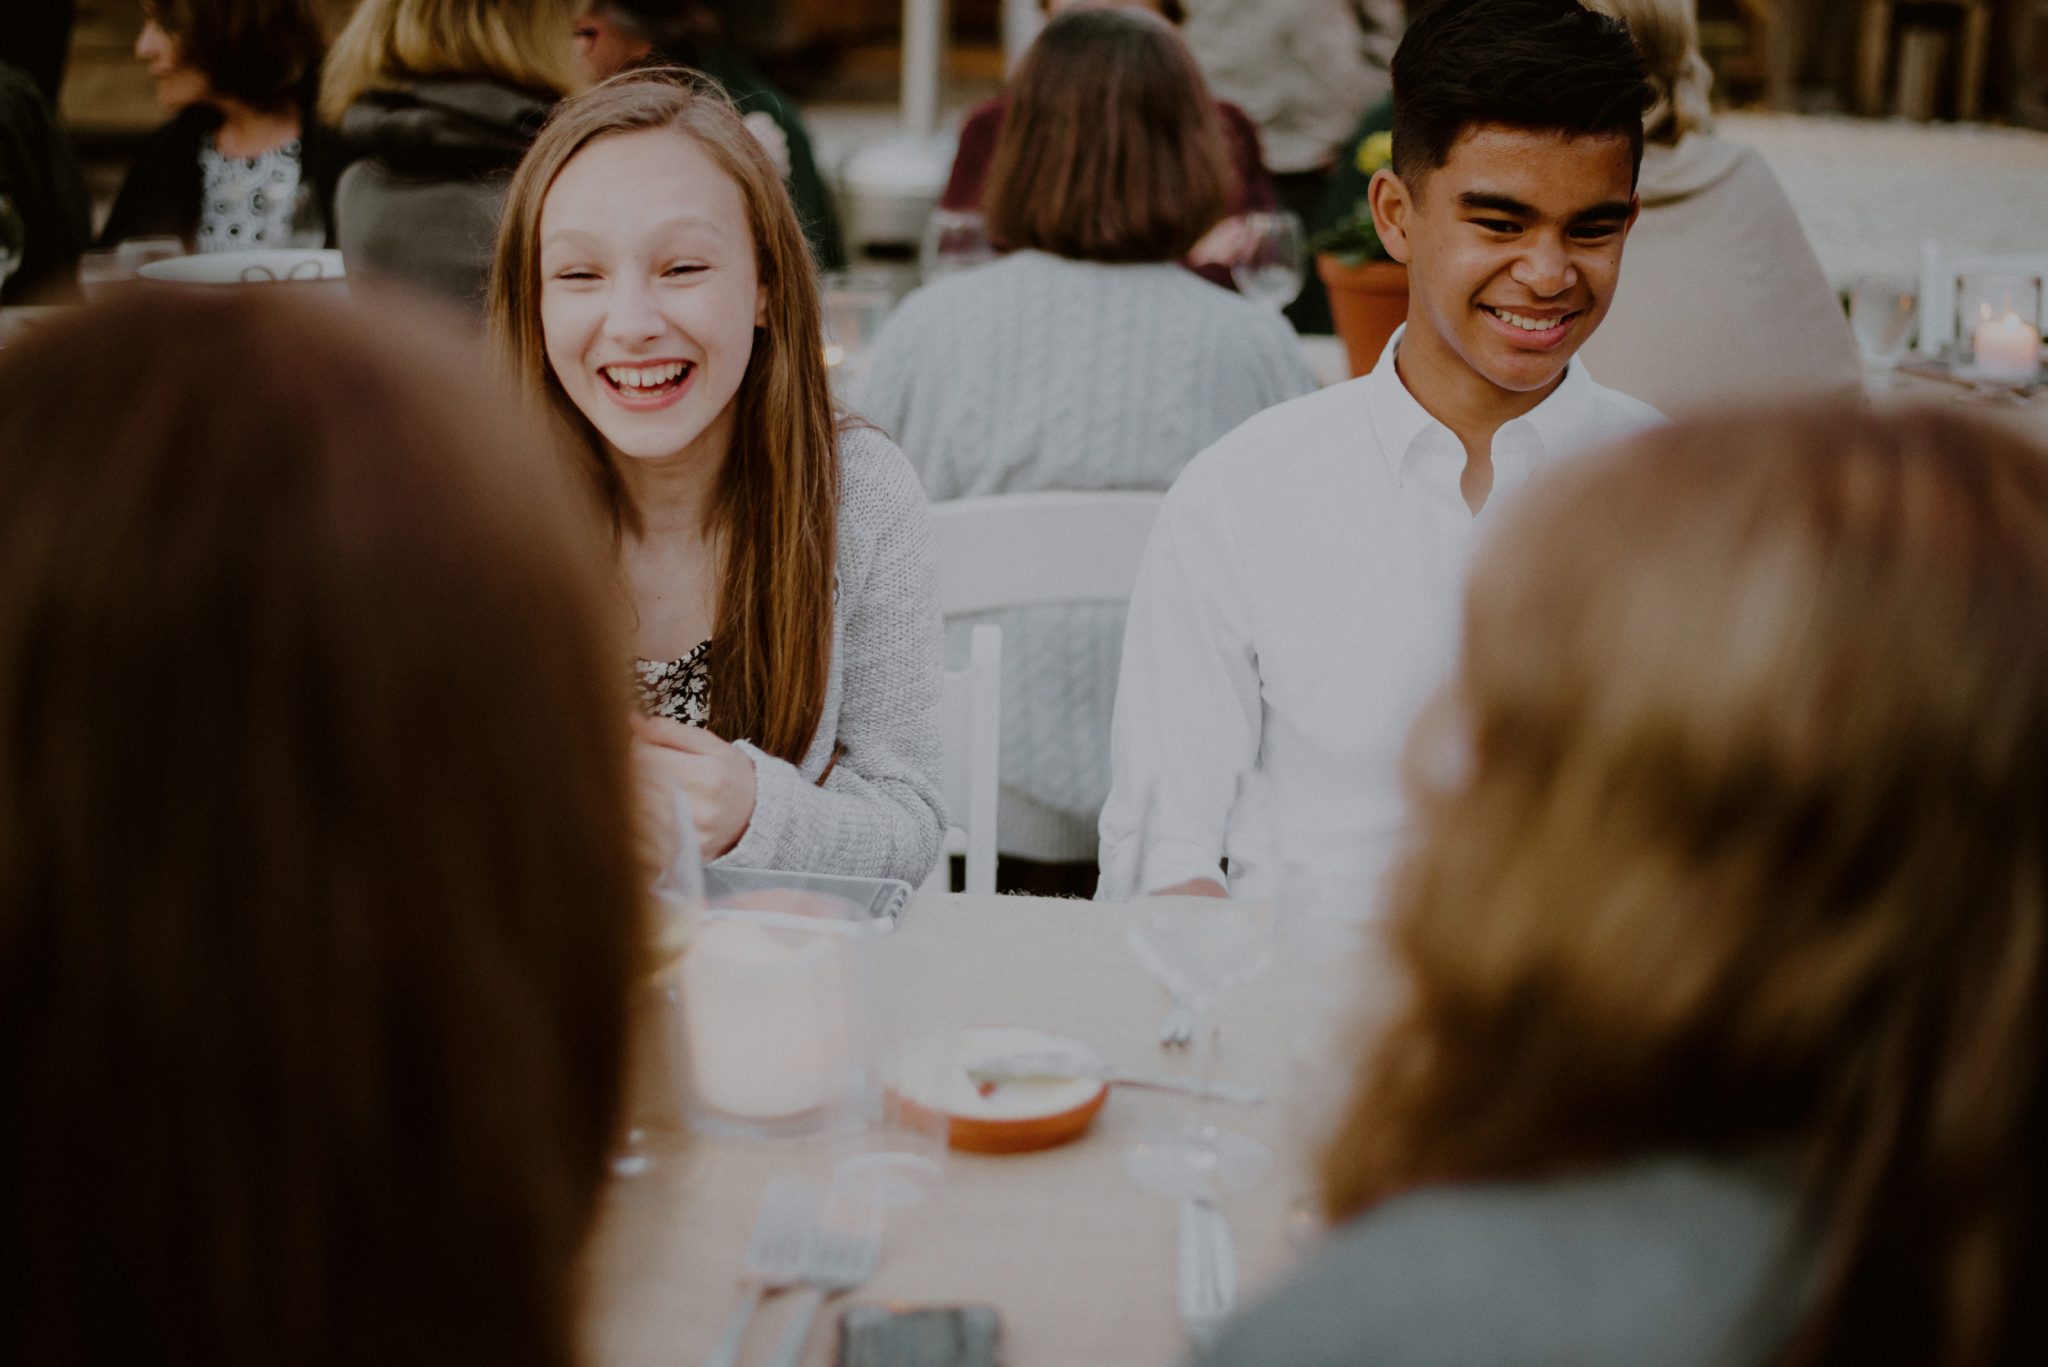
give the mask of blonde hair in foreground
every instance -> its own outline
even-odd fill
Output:
[[[1622,21],[1637,44],[1655,99],[1644,115],[1645,138],[1651,143],[1674,144],[1691,131],[1708,131],[1712,125],[1710,94],[1713,73],[1700,50],[1695,0],[1586,0],[1587,7]]]
[[[584,438],[593,477],[610,504],[616,528],[637,531],[637,514],[602,438],[568,398],[548,363],[540,316],[539,223],[547,194],[563,168],[582,148],[600,137],[664,129],[695,141],[736,184],[750,224],[765,320],[737,394],[733,437],[716,496],[725,557],[713,638],[718,685],[711,694],[711,728],[728,740],[748,739],[766,752],[799,764],[822,718],[831,655],[839,474],[835,417],[825,368],[817,287],[810,252],[779,172],[718,88],[674,69],[624,73],[559,107],[524,158],[509,188],[491,269],[487,309],[493,336],[530,392],[543,394]]]
[[[2048,923],[2048,468],[2042,452],[2007,433],[1937,412],[1890,416],[1827,408],[1666,429],[1556,474],[1515,508],[1473,570],[1459,675],[1410,742],[1416,840],[1394,880],[1391,936],[1413,994],[1373,1052],[1325,1165],[1326,1204],[1342,1217],[1429,1182],[1542,1177],[1658,1151],[1791,1155],[1823,1254],[1822,1281],[1787,1363],[2015,1364],[2048,1360],[2041,1282]]]
[[[330,50],[322,74],[320,108],[323,119],[337,127],[348,108],[368,92],[424,77],[467,77],[503,83],[542,97],[559,98],[583,88],[589,80],[574,48],[573,25],[586,7],[582,0],[361,0]]]

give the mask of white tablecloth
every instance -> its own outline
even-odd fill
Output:
[[[844,1300],[929,1305],[984,1302],[1001,1314],[1007,1367],[1145,1366],[1178,1362],[1189,1350],[1175,1310],[1176,1202],[1138,1188],[1122,1168],[1122,1150],[1149,1121],[1179,1116],[1189,1103],[1179,1095],[1115,1088],[1090,1133],[1074,1145],[1035,1154],[999,1157],[953,1154],[939,1195],[894,1217],[877,1273],[863,1290]],[[701,1361],[723,1327],[761,1191],[773,1174],[801,1170],[822,1176],[836,1155],[833,1141],[715,1141],[670,1135],[659,1143],[654,1171],[615,1182],[593,1253],[588,1327],[593,1361],[615,1367],[669,1367]],[[1167,1059],[1153,1038],[1167,999],[1135,962],[1123,935],[1128,909],[1076,901],[921,895],[907,910],[900,933],[938,942],[944,962],[941,1009],[965,1007],[964,1024],[1031,1024],[1090,1041],[1119,1064],[1156,1071],[1193,1070],[1191,1058]],[[1301,1252],[1289,1230],[1289,1206],[1306,1189],[1288,1117],[1302,1112],[1286,1100],[1290,974],[1278,966],[1224,1006],[1220,1076],[1265,1085],[1269,1100],[1257,1107],[1219,1107],[1218,1120],[1275,1145],[1281,1169],[1256,1191],[1220,1203],[1234,1227],[1246,1295],[1282,1272]],[[747,1337],[744,1362],[759,1363],[772,1351],[788,1305],[770,1302]],[[819,1319],[805,1362],[823,1367],[831,1361],[837,1308]],[[1339,1093],[1348,1083],[1349,1059],[1326,1079]]]

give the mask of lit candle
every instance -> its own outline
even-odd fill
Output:
[[[1978,374],[1987,379],[2025,382],[2035,380],[2039,371],[2040,337],[2035,325],[2014,312],[2008,311],[1997,317],[1989,317],[1987,305],[1986,315],[1977,325],[1973,339],[1975,367]]]
[[[835,1097],[849,1060],[849,945],[843,937],[770,929],[734,918],[701,924],[682,962],[682,1002],[692,1083],[697,1099],[710,1109],[746,1120],[781,1120],[821,1109]]]

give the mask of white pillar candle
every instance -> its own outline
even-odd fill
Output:
[[[1987,379],[2018,381],[2031,381],[2037,377],[2039,370],[2040,337],[2035,325],[2014,312],[2009,311],[1997,317],[1984,317],[1976,327],[1973,340],[1976,373]]]
[[[842,937],[767,929],[735,919],[702,923],[683,960],[682,1002],[692,1085],[698,1101],[713,1110],[746,1120],[782,1120],[816,1111],[835,1099],[849,1059],[848,942]]]

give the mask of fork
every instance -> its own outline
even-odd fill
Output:
[[[774,1178],[764,1192],[744,1260],[739,1297],[710,1356],[705,1361],[705,1367],[734,1367],[746,1329],[765,1294],[797,1284],[804,1276],[807,1239],[811,1232],[819,1203],[815,1185],[793,1177]]]
[[[1195,1015],[1176,994],[1168,1012],[1161,1022],[1157,1035],[1160,1047],[1183,1047],[1191,1042],[1196,1024]]]
[[[827,1297],[857,1288],[871,1276],[878,1261],[882,1238],[882,1217],[879,1187],[866,1175],[850,1178],[843,1173],[834,1180],[820,1219],[808,1233],[802,1278],[805,1286],[776,1349],[771,1367],[798,1367],[819,1308]]]

